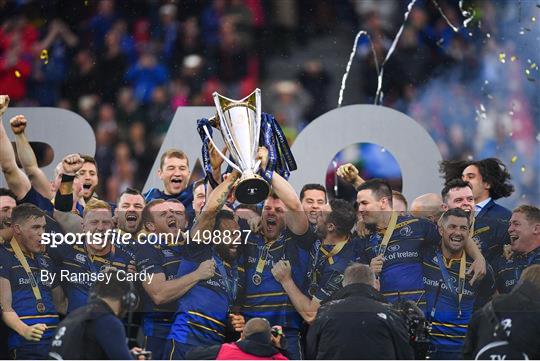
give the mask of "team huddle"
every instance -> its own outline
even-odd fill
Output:
[[[356,188],[356,203],[328,198],[324,185],[306,183],[299,195],[285,178],[274,172],[271,181],[271,194],[259,205],[240,204],[233,195],[239,172],[221,173],[222,160],[213,147],[209,148],[213,182],[191,181],[190,161],[180,149],[169,149],[161,155],[158,175],[164,186],[143,193],[128,187],[113,205],[100,199],[95,190],[100,180],[95,159],[88,155],[66,154],[50,180],[39,167],[24,131],[32,122],[19,114],[8,121],[16,141],[16,155],[4,125],[0,123],[0,164],[8,187],[0,189],[0,305],[10,358],[48,359],[61,319],[88,304],[95,283],[113,269],[133,283],[140,300],[133,317],[121,319],[131,339],[142,331],[145,350],[151,351],[154,359],[191,359],[199,347],[209,347],[235,340],[250,319],[261,318],[280,328],[282,335],[278,349],[290,359],[333,358],[340,353],[362,359],[363,354],[345,353],[355,347],[354,329],[340,345],[328,346],[329,328],[325,316],[333,300],[342,300],[360,263],[374,275],[370,290],[392,305],[407,299],[417,305],[431,325],[429,337],[431,359],[460,359],[472,313],[489,302],[494,295],[510,293],[526,268],[540,263],[540,210],[532,205],[522,205],[511,211],[494,202],[514,191],[504,166],[498,159],[462,162],[444,162],[440,168],[446,183],[440,194],[421,194],[411,202],[382,179],[362,179],[353,164],[341,165],[337,175]],[[392,337],[399,350],[394,354],[380,349],[384,358],[414,358],[408,334],[396,332]],[[264,171],[268,162],[268,151],[261,146],[257,156]],[[103,330],[103,344],[116,342],[112,330]],[[106,358],[121,357],[114,347],[104,347]],[[55,234],[64,236],[53,248],[49,241]],[[7,100],[1,99],[0,116],[7,110]]]

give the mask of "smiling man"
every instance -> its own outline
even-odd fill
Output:
[[[497,257],[502,254],[503,246],[510,243],[508,235],[506,231],[506,223],[502,220],[483,217],[478,218],[475,208],[475,201],[473,188],[470,183],[459,179],[454,179],[446,184],[441,193],[443,199],[442,210],[444,211],[455,208],[460,208],[467,212],[470,218],[471,226],[470,236],[478,246],[486,259],[490,262]]]
[[[327,199],[326,188],[319,184],[305,184],[300,193],[300,199],[304,211],[308,217],[309,223],[313,226],[317,224],[317,221],[321,213],[323,208],[327,203]]]
[[[512,256],[508,259],[501,255],[494,263],[494,268],[496,272],[497,288],[500,293],[509,293],[516,284],[524,270],[534,264],[540,264],[540,209],[530,205],[522,205],[513,210],[508,231],[511,243]]]
[[[430,334],[434,352],[430,355],[430,359],[459,359],[462,347],[467,330],[467,325],[473,312],[476,300],[487,301],[494,292],[494,281],[493,272],[488,265],[488,273],[481,282],[471,285],[469,281],[472,277],[465,272],[471,267],[472,259],[466,255],[464,248],[469,235],[470,219],[467,212],[459,208],[447,210],[442,216],[438,223],[438,229],[442,240],[440,245],[424,252],[423,265],[424,272],[423,281],[426,293],[427,309],[433,328]]]
[[[162,155],[160,161],[160,167],[157,174],[163,183],[163,191],[156,188],[150,189],[145,195],[145,201],[149,202],[154,199],[177,199],[185,206],[186,211],[189,215],[193,215],[193,185],[189,185],[190,174],[189,161],[186,154],[182,150],[174,149],[167,149]]]

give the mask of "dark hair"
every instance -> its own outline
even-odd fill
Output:
[[[393,204],[392,199],[392,189],[387,181],[380,179],[376,178],[372,179],[366,181],[357,188],[357,192],[364,190],[371,190],[377,200],[386,197],[388,200],[390,206],[394,205]]]
[[[119,197],[120,198],[125,194],[134,195],[138,195],[143,197],[144,198],[143,194],[138,190],[134,188],[128,187],[122,192],[121,193]]]
[[[496,158],[487,158],[479,161],[443,161],[440,165],[439,171],[444,178],[446,183],[453,179],[462,177],[462,174],[465,168],[471,165],[476,166],[484,182],[490,185],[489,194],[491,198],[495,200],[501,198],[510,196],[514,191],[514,187],[510,182],[511,176],[503,162]]]
[[[13,208],[11,218],[11,224],[19,224],[25,221],[30,218],[39,218],[45,216],[45,212],[36,206],[32,204],[28,203],[23,203]]]
[[[205,183],[205,179],[203,178],[201,179],[199,179],[193,182],[192,192],[194,193],[196,188],[200,186],[200,185],[204,185]]]
[[[97,163],[94,157],[93,157],[89,155],[81,155],[79,156],[83,159],[83,163],[91,163],[95,165],[97,170]]]
[[[469,219],[470,214],[464,210],[460,208],[453,208],[448,210],[442,214],[439,221],[442,222],[446,222],[447,219],[451,216],[462,218],[466,218],[467,222],[467,223],[470,227],[470,217]]]
[[[441,195],[444,203],[448,202],[447,201],[448,194],[451,189],[458,188],[463,188],[467,187],[471,189],[472,189],[472,187],[469,182],[465,181],[460,178],[455,178],[457,179],[453,179],[446,183],[444,187],[441,192]]]
[[[339,235],[344,235],[349,234],[356,221],[356,213],[352,205],[348,202],[344,200],[340,199],[335,199],[330,202],[331,211],[327,218],[326,223],[333,223],[336,227],[336,233]]]
[[[325,197],[325,201],[327,200],[327,196],[326,189],[323,185],[314,183],[309,183],[311,184],[305,184],[302,188],[300,194],[300,200],[302,201],[305,195],[305,192],[311,190],[316,190],[321,191],[324,193]]]
[[[135,292],[132,282],[124,280],[119,278],[119,272],[113,269],[109,269],[104,272],[112,274],[109,282],[106,277],[96,282],[92,289],[92,295],[102,298],[109,298],[122,301],[125,296],[130,292]]]
[[[534,223],[540,223],[540,209],[537,207],[530,205],[521,205],[519,206],[513,210],[513,213],[523,213],[528,221]]]
[[[408,204],[407,200],[404,195],[400,192],[393,190],[392,192],[392,196],[402,201],[405,205],[406,209],[408,209]]]
[[[215,217],[215,221],[214,230],[216,230],[220,228],[222,222],[225,220],[231,220],[235,221],[235,217],[233,212],[227,210],[223,210],[223,209],[218,211]]]
[[[15,200],[17,200],[16,195],[10,190],[6,188],[0,188],[0,197],[5,196],[13,198]]]

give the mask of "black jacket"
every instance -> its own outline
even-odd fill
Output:
[[[511,319],[511,331],[508,341],[513,349],[527,354],[530,359],[540,359],[540,289],[529,282],[524,282],[515,288],[511,293],[498,296],[493,301],[493,308],[497,317],[501,321],[507,319]],[[465,342],[463,351],[465,359],[474,359],[478,352],[489,343],[497,340],[493,337],[494,329],[485,309],[481,309],[474,313],[469,324],[468,332]]]
[[[363,284],[353,284],[336,291],[330,299],[320,307],[317,316],[308,333],[306,359],[414,359],[413,350],[409,344],[408,333],[404,322],[398,314],[385,301],[382,295],[371,286]]]

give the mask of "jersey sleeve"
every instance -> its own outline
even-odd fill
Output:
[[[424,241],[423,245],[427,247],[438,247],[441,241],[441,237],[436,224],[428,220],[426,220],[422,219],[421,221],[424,228]]]

